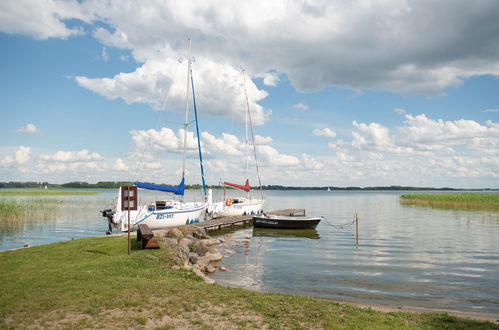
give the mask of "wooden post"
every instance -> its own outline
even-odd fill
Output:
[[[355,217],[356,225],[356,244],[358,248],[358,215],[356,212],[356,219]]]
[[[127,205],[128,217],[128,254],[130,255],[131,250],[131,246],[130,229],[130,198],[130,186],[127,186],[127,191],[128,201]]]
[[[128,255],[131,251],[131,244],[130,233],[131,221],[130,210],[137,210],[138,199],[137,196],[137,187],[133,186],[121,186],[121,207],[122,211],[127,211],[128,219]]]

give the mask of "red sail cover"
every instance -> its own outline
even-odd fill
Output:
[[[226,185],[243,190],[244,191],[249,192],[251,188],[249,182],[249,181],[247,178],[245,185],[240,185],[232,183],[226,182],[224,182],[224,185]]]

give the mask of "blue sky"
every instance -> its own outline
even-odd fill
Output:
[[[408,1],[381,1],[376,3],[324,1],[243,2],[236,6],[231,2],[134,2],[54,1],[9,1],[0,4],[0,105],[3,127],[0,133],[0,181],[45,181],[49,182],[135,180],[175,183],[179,181],[181,126],[185,90],[187,38],[192,38],[193,68],[208,183],[215,184],[222,180],[244,182],[244,99],[242,66],[245,70],[263,183],[304,186],[354,186],[399,185],[473,188],[499,188],[499,3],[484,0],[472,5],[465,1],[412,2]],[[189,151],[187,183],[198,183],[200,178],[194,150]],[[256,185],[255,165],[250,166],[250,181]],[[193,126],[188,135],[189,146],[194,146]]]

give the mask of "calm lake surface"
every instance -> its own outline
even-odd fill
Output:
[[[326,298],[444,310],[481,313],[499,315],[499,214],[494,212],[449,210],[399,204],[399,195],[404,192],[376,191],[267,191],[265,209],[305,208],[308,215],[324,216],[328,222],[322,221],[315,230],[297,231],[282,231],[247,228],[211,233],[227,240],[219,249],[224,253],[223,265],[230,271],[223,273],[218,271],[212,276],[218,283],[261,291],[284,292],[317,296]],[[63,200],[64,204],[56,218],[14,228],[0,225],[0,250],[18,248],[26,244],[35,245],[89,236],[103,236],[108,224],[98,211],[110,207],[116,191],[104,191],[98,196],[62,196],[46,197]],[[359,236],[357,245],[353,222],[356,212],[359,216]],[[200,192],[190,190],[191,197],[199,197]]]

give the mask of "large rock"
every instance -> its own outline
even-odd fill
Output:
[[[196,264],[200,256],[196,253],[194,252],[190,252],[189,255],[189,262],[192,264]]]
[[[201,271],[202,270],[203,270],[209,265],[210,261],[206,256],[198,258],[198,259],[196,263]]]
[[[207,235],[205,229],[195,226],[195,228],[192,233],[193,236],[198,239],[205,239],[209,237]]]
[[[183,233],[184,236],[189,235],[199,239],[205,239],[208,237],[205,230],[195,225],[184,225],[186,226],[182,226],[178,227],[178,230]]]
[[[222,255],[220,252],[216,251],[217,252],[209,252],[204,256],[211,262],[216,262],[221,260],[223,256]]]
[[[190,245],[192,242],[193,241],[189,239],[184,237],[185,238],[181,238],[178,244],[179,248],[183,255],[183,256],[188,257],[189,253],[191,252],[190,249]]]
[[[183,234],[179,229],[175,228],[174,228],[170,230],[169,230],[166,235],[169,238],[181,239],[184,235]]]
[[[208,239],[203,239],[202,242],[207,246],[212,246],[220,244],[220,240],[213,238],[206,238]]]
[[[214,273],[216,270],[216,269],[213,265],[209,264],[206,268],[205,271],[210,274]]]
[[[204,241],[195,241],[194,245],[195,251],[199,256],[204,256],[208,252],[208,248],[206,246],[203,242]]]

